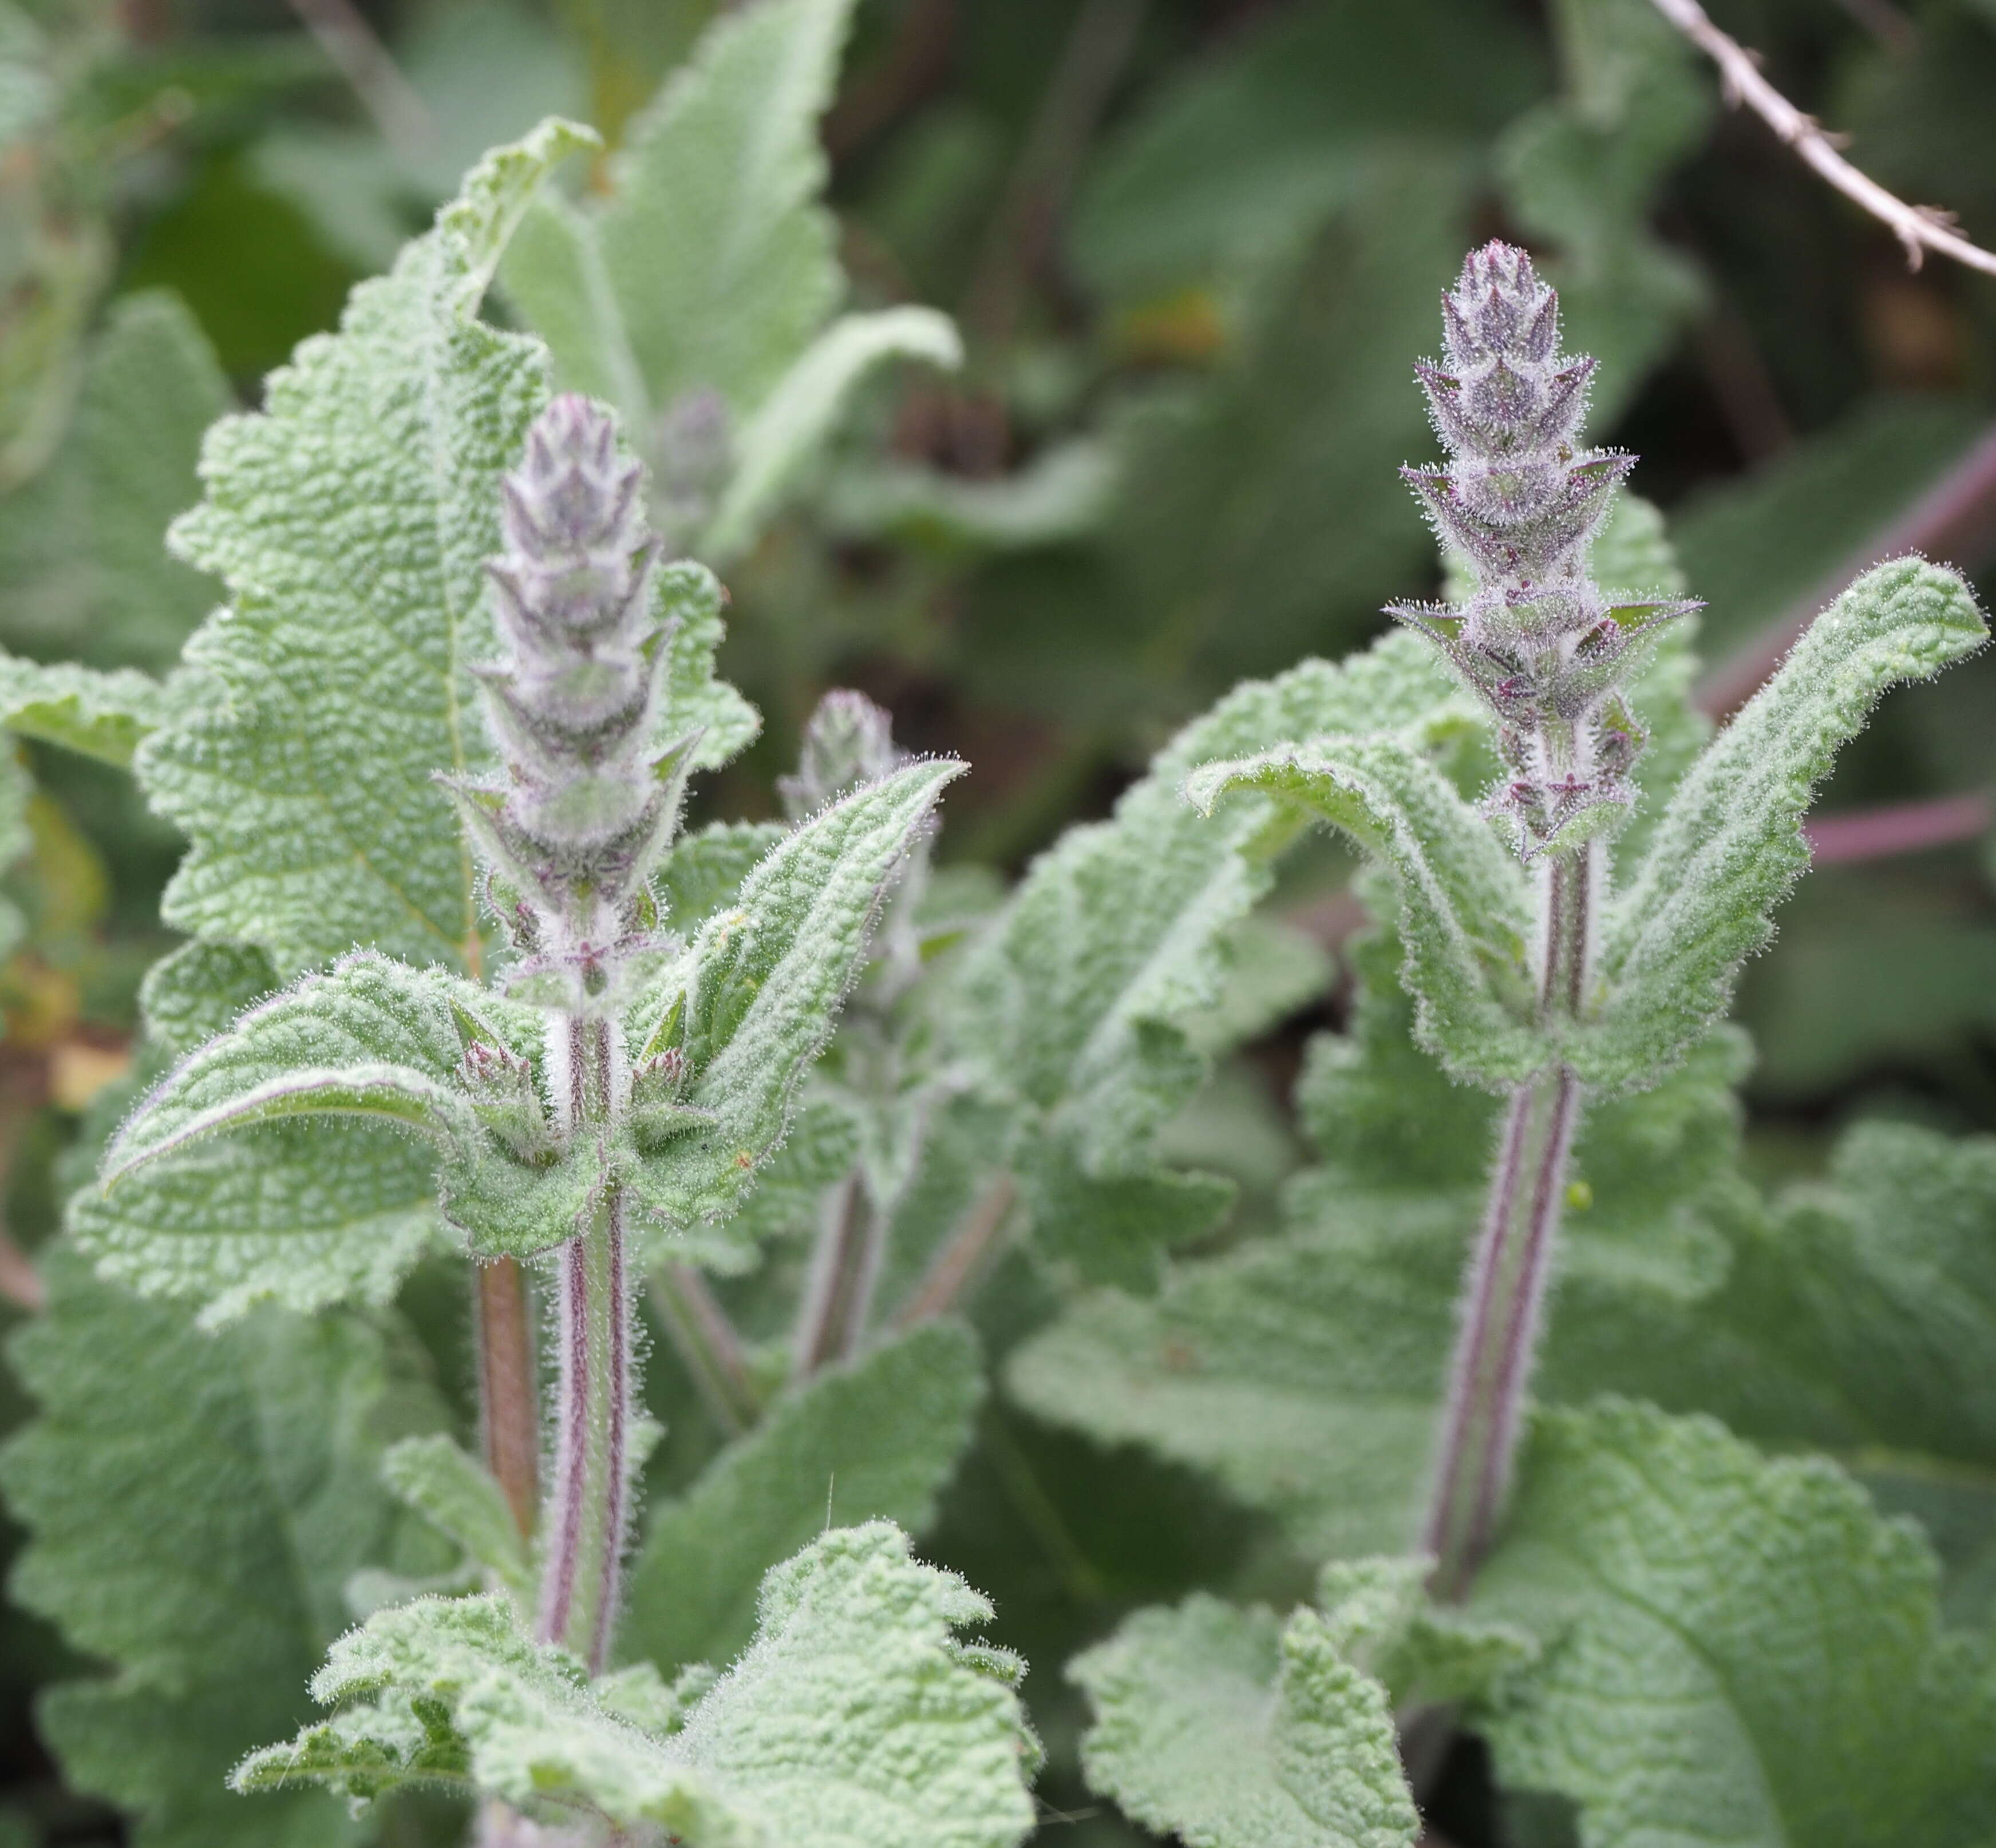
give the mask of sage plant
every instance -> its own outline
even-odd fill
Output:
[[[1449,464],[1403,470],[1444,547],[1468,561],[1476,587],[1460,604],[1394,604],[1389,612],[1433,641],[1492,714],[1503,774],[1487,804],[1533,878],[1539,924],[1534,968],[1539,1008],[1547,1024],[1583,1017],[1593,1002],[1595,924],[1612,840],[1636,795],[1630,773],[1645,739],[1626,692],[1661,625],[1699,607],[1691,600],[1606,595],[1588,574],[1588,549],[1635,457],[1582,446],[1581,433],[1594,360],[1560,352],[1557,301],[1523,251],[1495,241],[1471,254],[1443,304],[1446,365],[1416,368]],[[1583,1103],[1581,1080],[1564,1062],[1514,1086],[1499,1134],[1487,1206],[1470,1269],[1424,1544],[1437,1561],[1437,1588],[1457,1594],[1488,1543],[1508,1481],[1567,1184],[1567,1166]]]
[[[584,397],[556,397],[530,429],[524,463],[503,481],[505,552],[489,567],[504,657],[480,670],[487,720],[504,765],[503,779],[456,785],[461,814],[487,864],[489,900],[517,952],[509,985],[545,1010],[545,1110],[529,1062],[480,1037],[466,1046],[461,1073],[478,1116],[519,1160],[535,1164],[580,1142],[613,1143],[635,1116],[668,1120],[677,1110],[686,1059],[676,1048],[655,1051],[634,1072],[618,1024],[638,969],[662,948],[647,880],[677,827],[689,740],[652,748],[666,638],[652,611],[652,580],[662,545],[645,525],[639,466],[617,452],[614,422]],[[557,1358],[552,1468],[538,1623],[542,1640],[565,1644],[600,1673],[607,1660],[626,1530],[636,1389],[628,1188],[611,1172],[586,1209],[585,1223],[559,1247],[552,1325]]]

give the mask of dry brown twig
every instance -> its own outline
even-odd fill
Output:
[[[1750,106],[1800,157],[1836,188],[1891,229],[1905,249],[1909,268],[1919,269],[1927,251],[1932,250],[1986,274],[1996,275],[1996,256],[1953,230],[1950,215],[1932,208],[1908,205],[1845,160],[1819,123],[1790,102],[1763,76],[1757,57],[1715,25],[1696,0],[1652,0],[1660,12],[1717,64],[1729,102]]]

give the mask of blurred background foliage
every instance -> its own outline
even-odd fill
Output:
[[[1409,368],[1433,342],[1435,300],[1471,240],[1502,234],[1530,243],[1563,291],[1571,347],[1600,356],[1596,438],[1634,449],[1698,594],[1715,705],[1796,615],[1888,543],[1915,543],[1986,575],[1996,552],[1996,284],[1935,260],[1910,274],[1893,239],[1828,191],[1754,120],[1723,108],[1712,75],[1640,0],[865,0],[823,134],[853,306],[930,303],[957,318],[968,351],[961,373],[890,370],[783,515],[728,573],[734,601],[724,668],[766,714],[763,741],[701,797],[711,813],[770,816],[803,720],[827,686],[856,685],[891,708],[903,742],[967,755],[976,773],[952,797],[944,857],[1013,872],[1070,821],[1098,815],[1173,727],[1240,678],[1361,645],[1383,626],[1379,604],[1438,581],[1431,540],[1394,471],[1433,450]],[[0,0],[0,646],[24,656],[164,669],[214,591],[160,548],[167,520],[194,499],[199,433],[388,261],[480,151],[556,110],[593,120],[611,143],[721,9],[711,0]],[[1750,1146],[1771,1174],[1811,1168],[1842,1122],[1867,1113],[1996,1129],[1996,916],[1986,796],[1996,785],[1996,658],[1895,700],[1836,774],[1823,810],[1870,818],[1833,834],[1741,1003],[1759,1048]],[[112,770],[24,745],[16,947],[1,975],[0,1137],[8,1227],[31,1247],[56,1217],[50,1162],[75,1114],[121,1064],[176,842]],[[1016,1642],[1049,1664],[1072,1653],[1089,1602],[1161,1595],[1253,1548],[1246,1525],[1134,1457],[1102,1457],[996,1410],[937,1547],[997,1596]],[[1877,178],[1996,244],[1996,0],[1719,0],[1712,10]],[[1296,1147],[1280,1106],[1305,1030],[1337,1017],[1337,988],[1230,1066],[1179,1133],[1186,1158],[1235,1170],[1265,1202]],[[14,1614],[0,1633],[0,1748],[12,1777],[46,1782],[24,1698],[55,1667],[53,1642]],[[1313,986],[1354,921],[1344,862],[1329,849],[1292,878],[1282,901]]]

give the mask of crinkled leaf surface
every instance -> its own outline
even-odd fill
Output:
[[[266,955],[254,946],[210,940],[194,940],[182,945],[154,963],[146,976],[140,989],[140,1010],[150,1034],[176,1055],[184,1055],[228,1027],[236,1017],[280,986]]]
[[[102,670],[67,662],[45,664],[11,656],[0,656],[0,724],[22,735],[58,745],[121,767],[129,764],[141,740],[163,723],[189,688],[183,678],[162,683],[133,668]]]
[[[510,229],[546,168],[589,137],[553,122],[486,160],[432,232],[408,246],[391,273],[356,290],[337,334],[311,339],[269,382],[263,411],[216,425],[201,459],[206,499],[174,528],[182,554],[223,579],[232,601],[197,634],[187,657],[201,683],[141,752],[139,774],[155,804],[187,831],[192,845],[163,907],[169,921],[198,934],[259,944],[284,974],[369,943],[415,962],[462,965],[480,954],[472,863],[435,773],[477,765],[487,754],[470,666],[494,653],[483,563],[498,550],[498,484],[549,390],[543,349],[531,338],[498,332],[475,319],[480,297]],[[754,730],[747,708],[710,682],[716,594],[694,574],[659,576],[661,614],[690,599],[674,645],[670,724],[694,707],[707,724],[698,762],[721,762]]]
[[[685,1102],[711,1117],[641,1156],[631,1172],[638,1199],[656,1220],[683,1228],[728,1213],[787,1130],[804,1076],[829,1038],[841,1002],[861,972],[872,928],[895,867],[946,784],[964,769],[961,762],[948,759],[915,763],[833,805],[786,838],[744,881],[734,905],[711,916],[680,962],[663,973],[637,1005],[626,1031],[635,1056],[642,1055],[662,1027],[669,1042],[683,1046],[691,1075]]]
[[[631,126],[615,167],[615,192],[598,220],[604,268],[655,413],[693,390],[716,391],[738,419],[749,416],[818,332],[841,291],[831,217],[817,201],[827,173],[817,123],[833,91],[852,0],[762,0],[709,33],[649,111]]]
[[[530,1058],[539,1051],[538,1017],[439,969],[419,971],[368,953],[353,956],[260,1004],[181,1060],[136,1107],[107,1152],[105,1189],[84,1189],[71,1204],[71,1222],[79,1243],[112,1274],[145,1292],[206,1299],[205,1320],[219,1323],[264,1299],[305,1311],[347,1298],[385,1302],[411,1263],[439,1237],[436,1176],[440,1158],[449,1158],[453,1207],[477,1217],[481,1175],[510,1165],[488,1141],[451,1079],[462,1049],[452,1006],[465,1007],[514,1051]],[[181,965],[190,979],[167,986],[179,1000],[198,1007],[204,980],[239,974],[235,951],[208,945]],[[573,1161],[546,1171],[519,1170],[520,1183],[565,1199],[578,1182]],[[428,1137],[428,1148],[408,1140],[411,1130]]]
[[[783,841],[788,831],[778,823],[718,822],[688,834],[676,841],[655,880],[660,893],[666,922],[674,929],[690,933],[717,911],[734,903],[741,886],[756,865]]]
[[[1186,780],[1188,799],[1208,814],[1222,795],[1240,790],[1261,790],[1338,827],[1391,868],[1399,882],[1401,931],[1407,949],[1406,983],[1421,1000],[1416,1033],[1454,1075],[1496,1089],[1524,1080],[1546,1065],[1551,1048],[1532,1019],[1536,1010],[1527,949],[1535,924],[1531,887],[1515,859],[1430,759],[1404,739],[1378,734],[1284,746],[1250,759],[1204,766]]]
[[[1911,1527],[1882,1520],[1849,1478],[1821,1461],[1765,1461],[1709,1420],[1673,1420],[1648,1406],[1613,1401],[1588,1411],[1540,1414],[1530,1441],[1506,1537],[1481,1575],[1471,1609],[1523,1625],[1544,1640],[1543,1657],[1482,1721],[1504,1784],[1560,1791],[1578,1804],[1588,1848],[1673,1842],[1846,1846],[1981,1842],[1996,1824],[1996,1678],[1984,1647],[1939,1631],[1933,1557]]]
[[[801,1848],[1012,1848],[1034,1819],[1024,1782],[1031,1746],[1011,1685],[1016,1661],[957,1641],[955,1629],[988,1618],[990,1607],[954,1575],[912,1561],[900,1532],[879,1523],[827,1533],[765,1579],[755,1642],[670,1733],[646,1733],[638,1721],[663,1716],[663,1700],[634,1703],[620,1680],[614,1709],[587,1685],[570,1657],[525,1641],[501,1600],[425,1601],[382,1615],[336,1645],[313,1687],[322,1700],[355,1702],[332,1719],[246,1761],[238,1781],[255,1789],[311,1777],[364,1796],[412,1779],[466,1783],[538,1810],[595,1812],[626,1826],[661,1824],[694,1848],[737,1843]]]
[[[686,1495],[656,1506],[628,1577],[618,1647],[626,1657],[649,1659],[668,1674],[694,1661],[729,1660],[752,1633],[757,1591],[764,1574],[828,1524],[883,1519],[918,1534],[932,1518],[936,1497],[956,1467],[984,1391],[976,1340],[960,1325],[939,1322],[898,1337],[845,1366],[820,1373],[771,1406],[758,1426],[721,1454]]]
[[[88,349],[74,415],[60,446],[39,473],[0,500],[0,582],[7,587],[0,614],[0,642],[35,658],[54,654],[100,669],[124,667],[163,672],[215,600],[212,584],[164,549],[167,525],[199,497],[194,468],[204,430],[229,408],[230,392],[200,325],[175,295],[154,291],[116,301]]]
[[[1074,828],[1034,864],[1020,887],[953,971],[942,1009],[950,1045],[986,1096],[1011,1103],[1044,1132],[1025,1146],[1081,1175],[1103,1179],[1144,1171],[1157,1131],[1196,1092],[1208,1064],[1181,1022],[1213,1006],[1222,993],[1231,932],[1267,890],[1271,877],[1263,837],[1278,818],[1270,798],[1245,795],[1210,819],[1184,801],[1180,784],[1194,766],[1327,732],[1426,724],[1448,736],[1470,722],[1461,697],[1413,636],[1393,635],[1342,665],[1309,661],[1275,680],[1244,685],[1177,737],[1104,822]],[[1137,1254],[1134,1269],[1148,1275],[1155,1257]]]
[[[1213,1475],[1235,1497],[1275,1514],[1306,1557],[1401,1550],[1415,1531],[1426,1482],[1462,1266],[1481,1213],[1495,1104],[1483,1093],[1452,1085],[1411,1039],[1413,1007],[1396,985],[1397,941],[1385,931],[1354,947],[1362,982],[1352,1033],[1316,1041],[1299,1101],[1327,1159],[1290,1183],[1287,1233],[1219,1257],[1175,1265],[1154,1303],[1110,1293],[1086,1299],[1015,1351],[1006,1374],[1012,1393],[1039,1417],[1110,1443],[1132,1442]],[[1737,1340],[1705,1341],[1692,1359],[1629,1337],[1629,1304],[1673,1330],[1725,1273],[1728,1237],[1753,1212],[1736,1172],[1738,1047],[1721,1037],[1650,1094],[1602,1105],[1585,1117],[1573,1168],[1592,1203],[1569,1210],[1539,1390],[1555,1397],[1670,1385],[1681,1403],[1741,1358]],[[1595,1339],[1603,1305],[1616,1311],[1611,1337]]]
[[[818,201],[828,174],[817,124],[832,95],[853,0],[763,0],[718,20],[630,131],[612,170],[613,192],[591,211],[549,198],[535,206],[504,265],[506,292],[549,346],[563,382],[619,405],[650,463],[676,538],[698,556],[721,563],[748,548],[799,473],[824,446],[858,386],[887,361],[905,358],[954,368],[962,353],[953,326],[934,310],[907,305],[828,321],[845,290],[831,219]],[[688,416],[708,433],[687,444]]]
[[[467,1561],[486,1571],[524,1603],[533,1595],[534,1577],[528,1548],[501,1486],[484,1464],[469,1455],[449,1434],[436,1433],[403,1439],[387,1449],[382,1462],[382,1481],[398,1499],[462,1548]]]
[[[1088,1691],[1096,1718],[1082,1745],[1088,1781],[1151,1830],[1176,1835],[1192,1848],[1412,1848],[1420,1824],[1402,1770],[1385,1689],[1344,1657],[1321,1615],[1306,1607],[1284,1623],[1265,1606],[1240,1609],[1199,1593],[1175,1609],[1144,1609],[1069,1665],[1068,1674]]]
[[[1641,862],[1629,870],[1605,919],[1599,976],[1608,1001],[1599,1030],[1574,1044],[1572,1062],[1591,1084],[1612,1088],[1643,1083],[1676,1061],[1727,1007],[1740,963],[1768,940],[1771,911],[1808,862],[1800,825],[1815,786],[1884,690],[1898,682],[1925,678],[1983,645],[1987,631],[1971,594],[1957,574],[1912,558],[1876,566],[1843,593],[1793,649],[1779,672],[1708,748],[1673,791]]]
[[[353,1570],[384,1557],[395,1517],[377,1479],[382,1445],[414,1423],[427,1402],[420,1389],[392,1380],[382,1337],[356,1319],[335,1316],[306,1322],[269,1310],[217,1337],[197,1333],[174,1306],[143,1303],[95,1277],[76,1254],[60,1247],[43,1258],[52,1306],[15,1338],[9,1357],[42,1413],[0,1455],[0,1485],[31,1538],[12,1579],[14,1596],[56,1624],[74,1647],[112,1664],[108,1677],[64,1683],[43,1697],[39,1724],[76,1788],[105,1796],[139,1819],[136,1840],[147,1848],[330,1848],[354,1836],[336,1804],[297,1786],[259,1817],[224,1788],[229,1767],[288,1714],[305,1715],[305,1680],[346,1619],[341,1588]]]

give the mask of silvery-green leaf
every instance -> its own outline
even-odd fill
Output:
[[[1068,1674],[1089,1693],[1095,1718],[1081,1747],[1088,1782],[1151,1831],[1175,1835],[1191,1848],[1413,1848],[1420,1824],[1400,1765],[1386,1690],[1345,1657],[1322,1616],[1305,1607],[1284,1622],[1265,1606],[1237,1609],[1198,1593],[1175,1609],[1144,1609],[1069,1664]]]
[[[613,171],[614,193],[597,219],[604,268],[654,415],[694,391],[716,391],[739,421],[750,417],[817,332],[841,291],[831,217],[817,201],[826,172],[817,122],[833,91],[852,0],[761,0],[735,12],[704,37],[691,59],[630,128]]]
[[[178,676],[163,683],[133,668],[101,670],[68,662],[44,664],[10,656],[0,656],[0,724],[21,735],[57,745],[120,767],[129,766],[140,742],[166,721],[191,689]]]
[[[958,1324],[934,1322],[888,1341],[847,1365],[821,1372],[772,1405],[756,1426],[718,1456],[685,1494],[656,1507],[629,1574],[618,1647],[626,1657],[649,1658],[669,1673],[698,1660],[726,1660],[752,1633],[757,1588],[764,1574],[827,1526],[884,1519],[918,1535],[932,1519],[936,1497],[956,1466],[984,1390],[977,1342]]]
[[[199,497],[194,469],[203,431],[230,407],[230,391],[200,325],[175,295],[149,291],[115,301],[87,351],[74,411],[58,449],[37,474],[0,498],[0,583],[6,586],[0,642],[38,658],[53,654],[96,668],[165,671],[215,600],[213,586],[164,549],[167,525]]]
[[[305,1310],[346,1297],[385,1301],[408,1266],[438,1239],[437,1172],[444,1163],[448,1213],[482,1247],[520,1243],[512,1220],[536,1210],[556,1220],[597,1186],[597,1151],[580,1148],[550,1169],[530,1170],[510,1161],[486,1135],[453,1076],[462,1051],[456,1010],[479,1020],[511,1051],[532,1058],[540,1049],[538,1016],[439,970],[418,971],[373,954],[354,955],[258,1005],[177,1064],[136,1108],[106,1152],[104,1190],[85,1189],[71,1204],[71,1224],[80,1244],[115,1275],[144,1292],[201,1298],[208,1320],[222,1321],[266,1299]],[[401,1131],[423,1136],[431,1146],[411,1146]]]
[[[270,380],[262,411],[218,424],[203,451],[204,502],[174,529],[181,553],[222,578],[232,600],[190,642],[188,659],[198,680],[139,754],[139,775],[156,805],[188,831],[191,845],[163,907],[167,920],[200,934],[258,944],[284,975],[367,943],[419,962],[475,963],[481,952],[473,865],[435,773],[475,767],[487,755],[470,666],[495,653],[483,566],[498,549],[498,485],[549,391],[543,349],[529,337],[498,332],[474,318],[485,280],[541,174],[570,150],[592,144],[588,132],[555,122],[487,157],[432,232],[409,245],[391,273],[356,290],[337,333],[311,339]],[[698,761],[718,762],[752,730],[744,707],[711,682],[718,594],[698,580],[662,573],[658,595],[686,604],[674,645],[666,721],[707,724]]]
[[[304,1685],[322,1651],[348,1623],[342,1588],[356,1568],[401,1561],[393,1549],[395,1515],[378,1479],[382,1445],[424,1422],[428,1401],[413,1381],[391,1378],[382,1336],[356,1318],[334,1315],[308,1321],[267,1310],[218,1335],[198,1332],[177,1306],[146,1303],[103,1282],[74,1252],[58,1247],[42,1258],[51,1306],[15,1337],[9,1358],[41,1410],[0,1457],[9,1509],[30,1535],[11,1583],[16,1599],[55,1623],[74,1650],[112,1664],[111,1675],[66,1681],[43,1695],[37,1721],[73,1788],[105,1798],[134,1817],[139,1848],[267,1848],[273,1841],[336,1847],[359,1838],[335,1802],[296,1786],[258,1815],[225,1788],[230,1767],[276,1726],[309,1712]]]
[[[1592,1410],[1540,1414],[1528,1449],[1506,1537],[1482,1573],[1471,1609],[1535,1631],[1547,1645],[1539,1663],[1478,1719],[1506,1787],[1558,1791],[1577,1804],[1588,1848],[1695,1840],[1772,1848],[1805,1841],[1833,1847],[1983,1840],[1996,1822],[1996,1681],[1984,1640],[1939,1628],[1933,1555],[1910,1526],[1881,1520],[1859,1488],[1832,1464],[1814,1460],[1765,1461],[1708,1419],[1671,1419],[1646,1406],[1610,1401]]]
[[[1284,746],[1250,759],[1206,766],[1186,779],[1187,797],[1208,814],[1222,795],[1239,789],[1258,790],[1337,826],[1392,869],[1399,883],[1407,985],[1420,1001],[1416,1034],[1455,1077],[1499,1089],[1542,1070],[1553,1055],[1551,1042],[1538,1024],[1529,955],[1535,921],[1532,889],[1516,860],[1427,756],[1399,738],[1379,733]]]
[[[487,1572],[523,1604],[531,1599],[533,1584],[532,1560],[503,1490],[484,1465],[466,1453],[449,1436],[439,1433],[403,1439],[384,1453],[382,1479],[390,1491],[462,1548],[469,1561]]]
[[[711,916],[681,959],[660,975],[635,1007],[625,1030],[634,1059],[677,1045],[689,1062],[685,1106],[704,1113],[669,1140],[639,1148],[630,1177],[640,1206],[656,1220],[683,1229],[724,1217],[747,1192],[788,1129],[804,1077],[830,1037],[842,1001],[861,971],[872,926],[894,869],[944,788],[965,766],[949,759],[914,763],[826,810],[786,838],[745,880],[732,906]]]
[[[774,510],[784,490],[825,443],[851,395],[872,372],[890,359],[910,359],[952,370],[962,363],[962,342],[952,322],[934,309],[905,305],[872,313],[848,315],[833,322],[779,378],[744,425],[735,445],[733,472],[698,547],[703,556],[723,562],[744,549]]]
[[[1013,1848],[1034,1821],[1025,1784],[1032,1746],[1010,1683],[1019,1671],[1013,1659],[958,1641],[955,1629],[987,1619],[990,1607],[954,1575],[914,1562],[897,1529],[879,1523],[828,1533],[764,1579],[756,1638],[733,1667],[683,1710],[650,1691],[634,1703],[628,1671],[590,1687],[571,1657],[526,1640],[503,1599],[425,1600],[380,1615],[335,1646],[312,1691],[342,1709],[286,1745],[256,1753],[236,1772],[236,1788],[255,1791],[315,1781],[364,1798],[414,1781],[480,1790],[552,1820],[601,1817],[621,1827],[660,1826],[694,1848]],[[664,1733],[645,1731],[645,1719],[679,1722]]]
[[[1987,631],[1971,594],[1957,574],[1915,558],[1876,566],[1843,594],[1796,645],[1777,673],[1713,741],[1674,788],[1641,862],[1628,870],[1604,920],[1597,976],[1606,1001],[1605,1017],[1571,1048],[1571,1060],[1590,1084],[1609,1089],[1642,1085],[1673,1065],[1727,1007],[1740,963],[1768,941],[1772,909],[1808,862],[1800,825],[1816,784],[1883,691],[1896,683],[1925,678],[1982,645]]]

